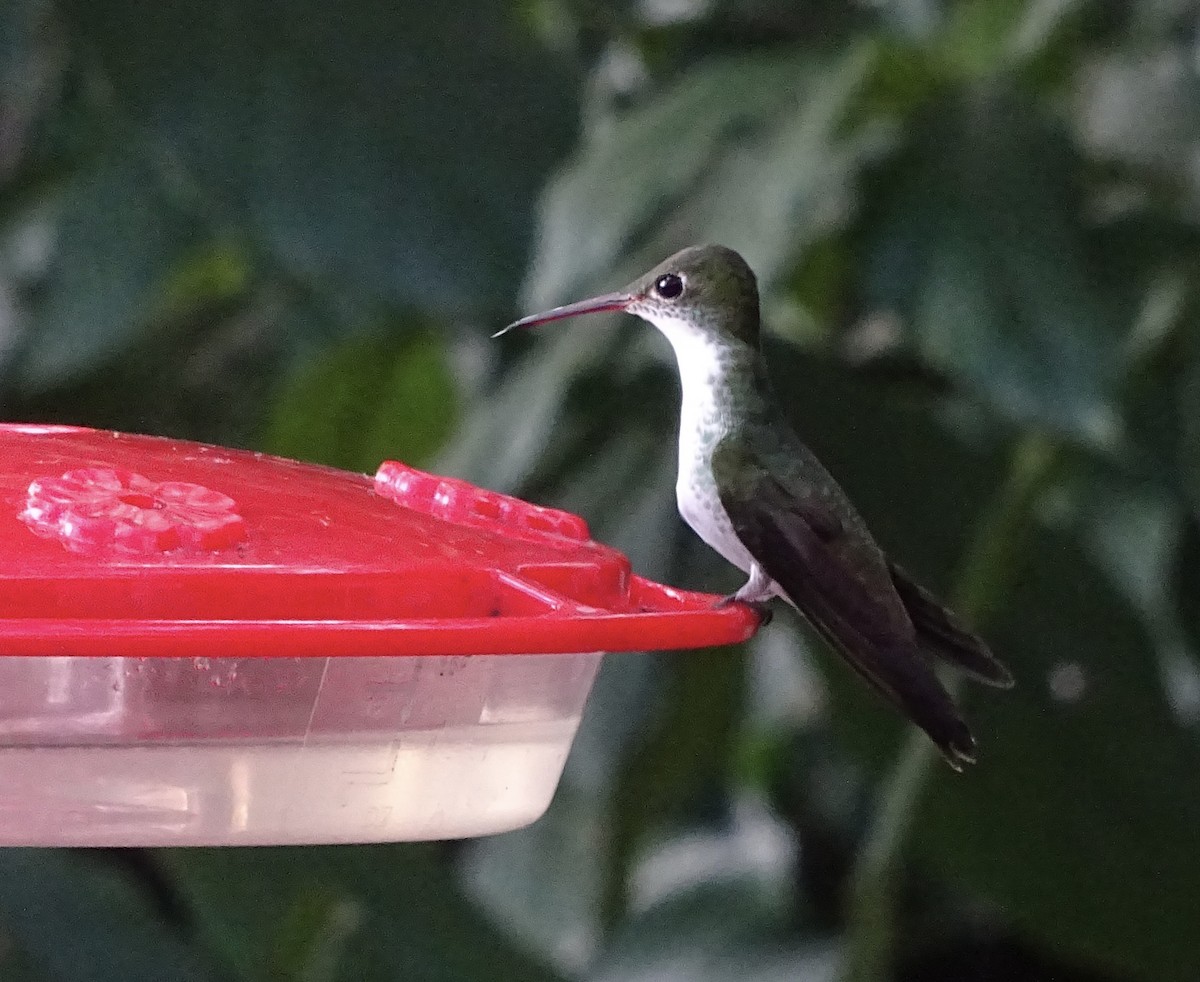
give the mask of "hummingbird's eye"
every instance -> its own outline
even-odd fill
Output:
[[[664,274],[656,280],[654,286],[655,292],[664,299],[671,300],[678,298],[684,291],[684,281],[678,274]]]

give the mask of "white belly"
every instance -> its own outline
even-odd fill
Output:
[[[710,481],[695,482],[690,474],[682,466],[676,488],[677,503],[680,515],[702,540],[724,558],[748,574],[754,560],[737,537],[727,513]]]
[[[711,464],[712,453],[727,432],[730,422],[726,409],[733,401],[727,382],[725,353],[710,337],[687,322],[656,313],[650,320],[661,330],[673,347],[679,365],[682,391],[679,439],[679,461],[676,495],[680,515],[703,541],[729,562],[749,574],[756,563],[735,533],[727,513],[718,496]]]

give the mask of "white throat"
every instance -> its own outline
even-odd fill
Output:
[[[736,535],[720,499],[712,467],[713,452],[732,427],[731,413],[735,400],[730,388],[731,361],[729,349],[712,339],[711,335],[686,321],[655,311],[638,314],[658,328],[671,344],[678,363],[682,393],[679,435],[679,456],[676,495],[680,514],[702,539],[730,562],[749,573],[755,562]]]
[[[638,314],[652,324],[664,335],[672,347],[677,361],[682,393],[680,424],[680,470],[682,479],[684,469],[702,459],[706,464],[716,443],[729,428],[728,409],[731,402],[728,386],[727,351],[708,334],[684,319],[666,315],[659,310]]]

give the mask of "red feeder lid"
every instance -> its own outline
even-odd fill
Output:
[[[0,424],[0,655],[253,656],[393,655],[580,652],[700,647],[746,640],[756,628],[756,616],[740,604],[714,610],[715,597],[672,589],[632,575],[625,556],[591,540],[583,519],[388,461],[371,477],[259,454],[174,440],[65,426]]]

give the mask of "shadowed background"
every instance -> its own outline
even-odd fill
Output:
[[[1019,679],[1012,693],[963,692],[981,747],[980,764],[956,777],[784,612],[745,649],[608,658],[552,810],[532,829],[465,844],[297,849],[64,852],[0,850],[0,977],[25,982],[180,980],[595,980],[1190,980],[1200,977],[1195,901],[1200,894],[1200,286],[1200,3],[1082,0],[646,0],[608,4],[563,0],[426,4],[401,0],[5,0],[0,6],[0,419],[78,422],[252,447],[365,471],[394,457],[579,513],[646,576],[721,593],[741,581],[680,523],[673,498],[678,383],[666,343],[632,318],[591,319],[488,341],[513,316],[620,286],[682,245],[715,240],[740,250],[760,275],[772,379],[797,428],[844,484],[887,549],[976,623]]]

